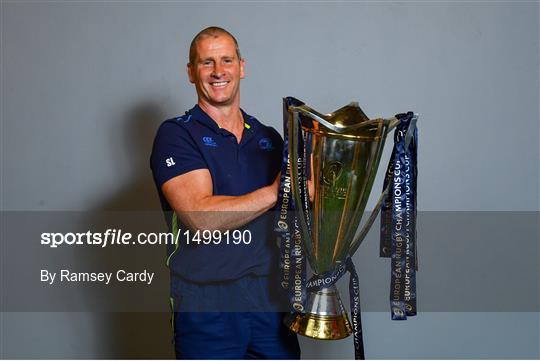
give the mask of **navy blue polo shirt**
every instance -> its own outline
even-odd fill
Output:
[[[262,124],[256,119],[242,111],[245,124],[241,141],[238,145],[235,135],[222,128],[197,105],[183,116],[167,120],[159,127],[154,143],[151,158],[151,167],[162,205],[170,228],[172,215],[171,208],[161,190],[161,186],[172,178],[197,169],[209,169],[213,183],[213,195],[240,196],[271,184],[280,170],[283,145],[282,138],[276,130]],[[190,281],[203,283],[238,279],[248,274],[259,275],[268,275],[271,269],[277,267],[277,249],[272,229],[272,213],[268,212],[243,227],[239,228],[240,232],[247,230],[251,233],[251,242],[247,244],[226,244],[224,240],[218,244],[205,245],[187,241],[185,237],[180,237],[179,247],[173,246],[168,247],[170,269],[172,273]],[[181,223],[179,223],[180,233],[188,229]]]

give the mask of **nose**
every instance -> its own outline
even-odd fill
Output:
[[[224,69],[222,64],[218,62],[216,62],[213,69],[212,76],[218,78],[222,77],[224,74]]]

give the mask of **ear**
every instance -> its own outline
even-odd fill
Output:
[[[242,80],[245,76],[245,61],[242,57],[242,59],[240,59],[240,77]]]
[[[193,66],[191,63],[188,63],[186,66],[186,70],[190,83],[195,83],[194,71]]]

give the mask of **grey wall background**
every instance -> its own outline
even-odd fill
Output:
[[[210,25],[224,26],[236,35],[247,63],[247,76],[242,85],[242,108],[281,131],[281,97],[292,94],[325,113],[356,99],[370,117],[387,116],[410,109],[420,113],[420,139],[419,210],[424,211],[539,211],[539,2],[256,2],[1,2],[1,211],[159,210],[147,161],[154,132],[162,120],[183,113],[197,100],[184,72],[189,43],[198,30]],[[414,357],[493,358],[504,357],[539,358],[539,312],[503,313],[426,313],[406,323],[390,322],[388,314],[370,313],[365,315],[366,343],[370,358]],[[130,328],[119,342],[107,338],[108,320],[115,314],[65,313],[2,313],[2,357],[46,357],[172,357],[166,315],[136,315],[147,327],[146,331]],[[310,358],[352,357],[351,339],[324,345],[303,340],[304,356]],[[407,330],[411,336],[397,340],[396,336]]]

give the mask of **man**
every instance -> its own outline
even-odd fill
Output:
[[[282,147],[282,139],[274,129],[263,125],[240,108],[240,80],[244,78],[245,61],[241,57],[237,41],[228,31],[217,27],[210,27],[197,34],[191,44],[187,72],[190,82],[194,84],[198,97],[198,103],[183,116],[165,121],[157,132],[151,159],[151,166],[164,211],[170,213],[169,224],[174,232],[180,232],[182,243],[169,248],[168,264],[171,271],[171,299],[174,309],[175,350],[178,358],[210,359],[214,358],[225,359],[263,358],[286,359],[299,358],[300,352],[296,335],[282,325],[283,313],[279,313],[280,287],[270,273],[278,267],[277,251],[268,212],[276,203]],[[231,234],[236,229],[242,237],[239,244],[234,243]],[[201,232],[206,230],[207,240],[209,244],[202,242]]]

